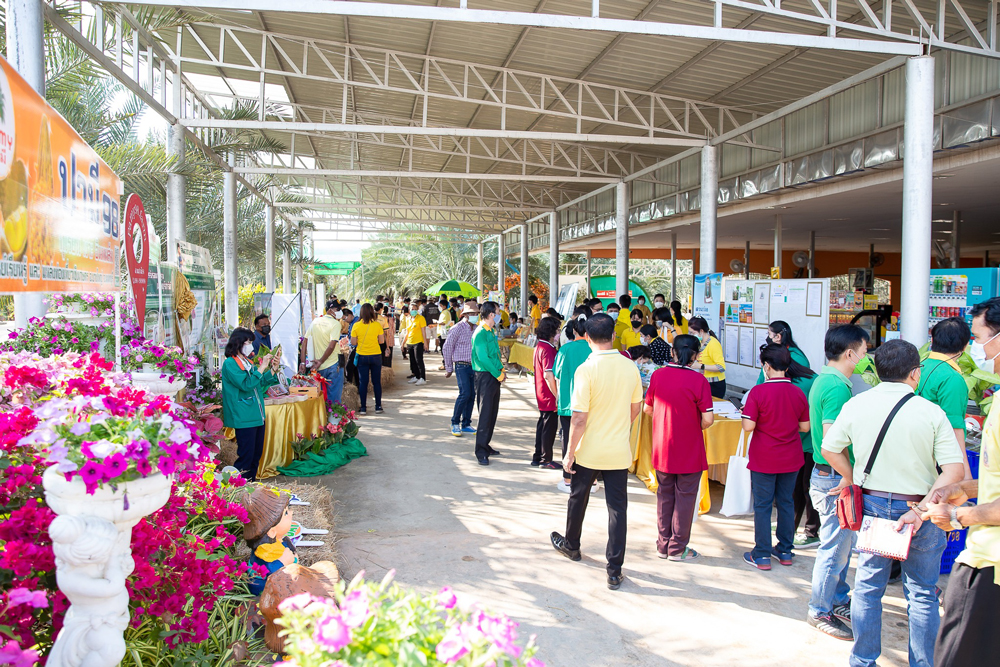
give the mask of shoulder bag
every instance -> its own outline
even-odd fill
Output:
[[[887,417],[877,437],[862,476],[861,484],[852,484],[841,491],[836,501],[836,511],[839,523],[842,529],[856,531],[861,528],[863,513],[863,497],[862,489],[871,471],[891,422],[897,413],[906,402],[916,395],[913,393],[909,393],[898,401]]]

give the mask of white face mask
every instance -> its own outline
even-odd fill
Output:
[[[995,361],[1000,356],[1000,352],[987,360],[986,356],[985,345],[990,343],[1000,335],[1000,331],[984,343],[982,344],[973,341],[971,344],[970,355],[978,367],[987,372],[994,373]]]
[[[343,318],[343,312],[338,310],[339,311],[335,311],[334,315],[335,319],[339,320]]]
[[[648,346],[650,344],[651,340],[651,339],[647,337],[642,337],[641,340],[642,345]]]
[[[664,306],[664,302],[662,301],[656,301],[655,300],[654,305],[656,308],[660,308]]]
[[[251,342],[247,342],[242,345],[241,352],[244,356],[250,356],[253,352],[253,346]]]
[[[479,321],[479,316],[477,315],[471,315],[467,317],[470,324],[477,324]]]

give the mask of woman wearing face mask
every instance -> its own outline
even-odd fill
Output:
[[[681,305],[680,301],[675,300],[671,302],[670,307],[673,315],[674,327],[682,334],[689,334],[689,322],[684,317],[681,311]]]
[[[668,343],[672,344],[675,335],[680,334],[675,329],[673,316],[670,309],[666,307],[658,307],[653,312],[653,323],[659,333],[660,337]]]
[[[688,323],[690,332],[701,341],[702,349],[697,361],[693,364],[693,368],[702,372],[710,383],[712,396],[719,399],[724,399],[727,387],[725,377],[725,362],[721,344],[711,332],[705,319],[700,317],[693,317]]]
[[[642,325],[643,315],[641,309],[635,308],[630,311],[630,328],[623,330],[621,336],[621,346],[623,351],[633,347],[641,345],[641,337],[639,331]]]
[[[654,325],[644,325],[640,330],[641,344],[649,348],[652,362],[661,366],[669,362],[671,358],[671,346],[661,338],[657,329]]]
[[[265,419],[263,392],[269,387],[279,382],[276,373],[279,360],[269,355],[262,357],[256,365],[249,358],[253,352],[254,333],[247,328],[235,328],[225,348],[225,360],[221,368],[222,386],[223,420],[224,426],[236,429],[237,457],[235,466],[246,480],[255,481],[264,443]]]

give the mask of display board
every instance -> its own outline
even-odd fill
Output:
[[[119,290],[120,212],[121,181],[102,159],[62,117],[37,94],[6,60],[0,57],[0,292],[78,292]]]
[[[555,308],[565,319],[569,319],[575,309],[577,297],[580,285],[577,281],[561,286]]]
[[[769,322],[782,319],[790,326],[795,342],[808,358],[812,369],[818,373],[825,363],[824,340],[829,324],[830,284],[828,279],[751,280],[739,279],[725,279],[722,284],[723,314],[720,333],[725,357],[727,383],[745,389],[754,386],[760,373],[759,348],[766,343]]]
[[[203,345],[210,341],[212,326],[211,316],[216,296],[216,284],[214,276],[213,264],[209,249],[186,242],[177,242],[178,265],[181,272],[188,281],[189,286],[197,301],[197,305],[191,316],[191,327],[189,345],[191,349],[201,351]]]
[[[270,337],[272,344],[272,348],[281,345],[282,349],[281,365],[297,371],[298,367],[299,341],[308,327],[303,325],[303,315],[311,312],[302,296],[308,296],[308,291],[298,294],[274,293],[271,297],[271,330]]]
[[[720,305],[723,299],[722,290],[722,273],[712,273],[710,274],[698,274],[694,276],[694,286],[692,300],[692,316],[704,318],[712,331],[719,335],[721,322],[721,309]]]

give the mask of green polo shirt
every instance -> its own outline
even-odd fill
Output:
[[[852,386],[850,380],[834,367],[827,364],[814,380],[808,396],[809,402],[813,458],[815,463],[829,465],[821,453],[821,449],[823,441],[823,424],[834,424],[843,407],[852,397]],[[853,453],[849,449],[849,456],[853,459]]]
[[[965,433],[965,417],[967,409],[969,389],[963,377],[948,361],[949,357],[939,353],[931,352],[928,358],[923,362],[920,382],[916,394],[929,400],[943,409],[953,429],[962,429]]]
[[[792,384],[800,388],[808,398],[811,393],[811,389],[817,376],[814,375],[807,378],[797,378],[792,380]],[[810,431],[800,434],[802,444],[803,452],[810,453],[814,451],[813,434],[813,422],[811,422]],[[797,347],[790,347],[789,349],[792,359],[799,364],[807,368],[810,367],[808,359],[804,353]],[[766,379],[761,368],[756,385],[764,384]],[[822,439],[822,430],[820,427],[820,439]]]
[[[474,371],[479,372],[487,372],[499,379],[503,371],[503,364],[500,354],[498,341],[494,330],[481,323],[473,334],[471,342],[471,364]]]
[[[576,369],[591,355],[591,349],[589,343],[582,338],[571,341],[560,348],[556,357],[553,372],[558,384],[557,411],[560,416],[571,416],[572,412],[570,405]]]

